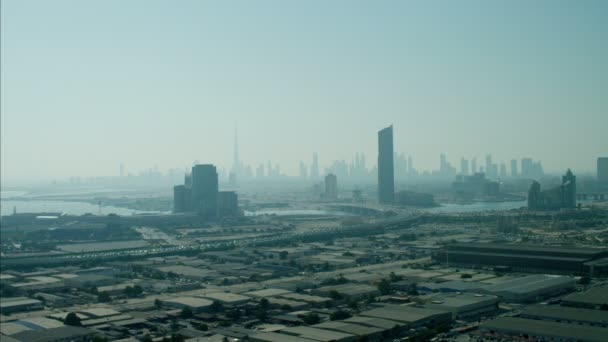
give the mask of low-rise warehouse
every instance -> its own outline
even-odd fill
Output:
[[[387,305],[382,307],[362,312],[359,314],[363,316],[386,319],[407,324],[409,327],[424,326],[422,325],[434,326],[449,322],[452,318],[451,312],[440,310],[399,305]]]
[[[256,334],[249,337],[249,340],[253,342],[313,342],[314,340],[303,338],[296,336],[292,336],[278,333],[274,332],[266,332],[264,333]]]
[[[593,309],[597,309],[608,308],[608,286],[604,287],[598,287],[592,288],[585,292],[579,293],[574,293],[570,294],[562,299],[562,304],[568,306],[586,308]]]
[[[601,342],[605,342],[608,337],[608,331],[606,328],[592,327],[565,323],[510,317],[501,317],[494,320],[483,323],[480,327],[480,332],[483,334],[497,335],[506,338],[513,336],[528,336],[528,339],[534,340],[539,339],[546,339],[562,341]]]
[[[327,286],[312,290],[312,293],[321,296],[329,296],[334,291],[348,298],[353,299],[360,299],[365,298],[371,296],[376,296],[380,294],[377,287],[369,285],[363,284],[350,284],[345,284],[331,286]]]
[[[584,264],[590,261],[608,257],[608,249],[554,247],[529,245],[489,243],[454,243],[439,251],[434,252],[432,257],[435,261],[453,264],[470,265],[508,266],[515,270],[531,272],[554,272],[566,273],[583,272],[585,268]]]
[[[519,303],[538,301],[548,297],[564,293],[573,290],[576,282],[572,277],[548,275],[530,275],[487,286],[479,289],[480,292],[499,296],[508,302]]]
[[[335,331],[350,334],[357,336],[357,340],[377,340],[381,338],[382,334],[387,329],[382,329],[375,327],[371,327],[363,325],[356,324],[339,321],[330,321],[311,326],[311,327],[322,329]]]
[[[25,297],[2,297],[0,300],[0,313],[4,314],[8,314],[18,312],[36,310],[42,309],[43,305],[41,301],[36,299],[32,299]]]
[[[498,310],[499,297],[492,295],[487,295],[464,293],[458,294],[437,294],[419,297],[423,301],[423,306],[427,308],[435,309],[452,312],[452,319],[460,319],[475,318],[481,315]]]
[[[177,298],[172,298],[161,300],[162,305],[169,307],[180,309],[187,308],[191,309],[192,311],[196,313],[204,311],[211,307],[213,302],[207,299],[194,297],[179,297]]]
[[[535,305],[526,307],[521,310],[520,317],[526,318],[555,321],[559,322],[604,327],[604,328],[608,327],[608,311],[577,308],[549,305]]]
[[[290,335],[316,341],[327,342],[343,342],[354,341],[356,337],[354,335],[341,332],[333,331],[322,329],[315,328],[304,326],[297,326],[283,329],[279,332],[282,334]]]
[[[244,304],[252,300],[251,297],[249,297],[237,294],[222,292],[215,292],[213,293],[206,293],[203,297],[212,301],[217,301],[225,305],[239,305]]]

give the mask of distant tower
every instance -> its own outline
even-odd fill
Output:
[[[507,168],[505,163],[501,163],[500,166],[500,177],[502,178],[506,178],[507,174]]]
[[[235,126],[234,135],[234,140],[233,163],[232,170],[229,174],[229,181],[231,185],[236,185],[237,179],[237,177],[241,175],[240,174],[241,166],[239,157],[238,138],[238,132],[236,127]]]
[[[378,188],[379,202],[385,204],[394,203],[394,171],[393,148],[393,125],[383,129],[378,132]]]
[[[469,161],[463,157],[462,159],[461,157],[461,174],[464,175],[468,175],[469,173]]]
[[[601,157],[597,159],[597,180],[600,182],[604,182],[608,183],[608,157]]]
[[[413,160],[411,156],[408,156],[408,160],[407,164],[408,170],[408,175],[413,175],[414,171],[413,162]]]
[[[218,174],[215,165],[205,164],[194,165],[192,169],[191,203],[192,210],[199,213],[203,216],[209,218],[216,217],[217,213],[218,179]]]
[[[569,168],[565,174],[567,175],[562,176],[562,206],[568,208],[576,208],[576,175],[575,177]]]
[[[303,161],[300,161],[300,168],[299,175],[301,179],[307,179],[308,177],[308,169],[306,165]]]
[[[473,158],[471,162],[471,170],[472,174],[474,174],[478,172],[477,167],[477,162],[476,158]]]
[[[511,177],[518,177],[517,161],[516,159],[512,159],[511,162]]]
[[[532,178],[533,176],[533,162],[531,158],[522,158],[521,161],[521,176],[524,178]]]
[[[311,166],[310,175],[313,180],[317,180],[319,177],[319,173],[318,156],[317,152],[314,152],[313,155],[313,160]]]
[[[329,173],[325,178],[325,195],[326,199],[330,199],[334,200],[337,199],[338,195],[338,190],[337,177],[335,174]]]

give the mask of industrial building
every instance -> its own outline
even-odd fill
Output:
[[[478,290],[482,293],[492,294],[501,297],[505,302],[521,303],[537,301],[573,290],[575,286],[575,279],[571,277],[551,275],[531,275],[523,277],[509,280],[495,284],[489,285]]]
[[[315,328],[330,330],[355,335],[357,338],[357,340],[376,341],[381,339],[382,333],[387,330],[374,327],[372,327],[361,325],[343,322],[344,321],[328,321],[312,326]]]
[[[514,337],[527,336],[529,340],[544,340],[567,341],[598,342],[605,342],[608,337],[608,331],[606,328],[592,327],[581,325],[521,318],[511,317],[500,317],[494,320],[486,322],[480,325],[479,329],[482,334],[488,334],[496,337],[508,339]]]
[[[387,305],[382,307],[366,311],[361,312],[360,315],[369,317],[385,319],[400,322],[407,325],[408,327],[427,326],[435,326],[450,322],[452,318],[452,313],[448,311],[400,305]]]
[[[608,285],[603,287],[595,287],[590,289],[585,292],[579,293],[573,293],[566,296],[562,299],[562,305],[574,307],[586,308],[593,309],[608,309]]]
[[[435,294],[423,296],[416,299],[418,301],[426,308],[452,312],[452,319],[463,319],[476,318],[482,315],[498,310],[499,297],[492,295],[488,295],[465,293],[455,293],[453,294]]]
[[[585,271],[585,263],[590,261],[608,257],[608,250],[604,249],[560,247],[552,247],[514,244],[486,243],[456,243],[447,246],[440,250],[433,253],[432,257],[434,261],[451,265],[480,266],[505,266],[516,271],[529,272],[571,274]]]
[[[43,308],[43,304],[40,300],[23,297],[2,297],[0,300],[0,313],[4,314],[8,314],[18,312],[28,311],[35,310],[39,310]]]
[[[187,308],[191,309],[195,313],[204,311],[210,307],[214,303],[208,299],[193,297],[179,297],[177,298],[173,298],[161,300],[162,305],[165,306],[174,308],[179,309]]]
[[[608,328],[608,311],[604,310],[598,310],[579,308],[551,305],[533,305],[525,307],[521,310],[520,317],[525,318],[545,320],[559,322]]]

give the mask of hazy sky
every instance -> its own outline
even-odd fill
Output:
[[[1,168],[3,180],[118,174],[121,160],[131,172],[154,166],[163,169],[190,165],[194,159],[229,167],[232,159],[234,125],[238,125],[242,160],[249,163],[270,160],[281,163],[284,170],[295,175],[300,158],[309,161],[313,151],[318,151],[322,166],[332,159],[349,159],[357,152],[366,152],[368,164],[377,158],[377,130],[392,123],[395,129],[395,150],[413,155],[417,168],[437,168],[441,151],[456,165],[459,159],[492,152],[496,161],[527,156],[542,160],[546,170],[594,171],[597,155],[608,155],[608,1],[513,1],[285,1],[169,1],[133,0],[49,1],[3,0],[1,4]]]

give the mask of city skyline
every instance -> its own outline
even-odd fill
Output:
[[[608,81],[608,50],[605,43],[607,3],[599,1],[567,6],[547,1],[498,4],[475,1],[452,3],[384,3],[380,4],[312,1],[295,5],[271,1],[234,7],[222,2],[185,2],[179,8],[167,2],[107,1],[92,4],[64,1],[43,2],[7,1],[2,3],[1,58],[1,181],[113,175],[122,161],[129,170],[142,170],[156,164],[160,169],[191,166],[193,160],[203,160],[228,169],[232,163],[232,131],[236,122],[239,128],[242,162],[250,164],[271,160],[281,165],[285,174],[298,174],[299,160],[307,160],[312,152],[319,151],[321,165],[332,160],[349,159],[355,151],[364,153],[370,160],[375,158],[375,131],[391,123],[395,125],[395,150],[413,156],[419,169],[433,169],[441,152],[454,158],[477,156],[480,166],[486,153],[491,152],[496,160],[507,161],[516,156],[540,159],[548,172],[558,173],[569,167],[579,174],[594,171],[596,158],[606,154],[608,142],[601,138],[608,123],[608,105],[602,92]]]

